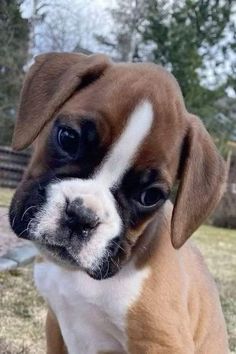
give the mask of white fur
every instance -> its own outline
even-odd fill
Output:
[[[121,233],[121,220],[116,208],[116,203],[110,189],[113,186],[118,183],[124,174],[131,165],[136,155],[141,144],[150,131],[153,119],[153,110],[150,101],[142,101],[133,112],[128,120],[127,126],[112,148],[110,152],[92,178],[87,180],[83,180],[76,178],[69,180],[56,182],[48,187],[47,202],[43,208],[36,216],[34,222],[30,225],[31,231],[36,239],[46,234],[49,238],[57,230],[61,214],[65,208],[66,200],[72,201],[76,198],[82,198],[85,206],[92,209],[96,213],[100,220],[100,224],[92,236],[88,243],[83,245],[79,253],[71,246],[68,250],[71,255],[80,262],[83,267],[87,269],[92,269],[97,267],[101,259],[105,256],[106,248],[110,241]]]
[[[48,188],[47,193],[47,201],[44,207],[36,214],[35,218],[31,224],[30,230],[33,235],[35,240],[39,239],[46,231],[46,234],[53,234],[57,229],[61,215],[61,211],[63,210],[65,203],[65,196],[57,191],[58,187],[58,184],[53,184]]]
[[[129,118],[128,123],[124,131],[121,136],[112,148],[105,161],[97,172],[94,177],[97,181],[101,181],[103,185],[110,187],[114,186],[119,181],[126,171],[130,166],[137,153],[139,146],[150,131],[153,119],[153,111],[151,103],[148,101],[143,101],[138,105]]]
[[[127,342],[127,323],[126,319],[127,313],[130,308],[140,296],[144,282],[150,274],[150,269],[146,268],[141,270],[137,270],[133,263],[128,264],[117,274],[112,278],[100,281],[94,280],[82,271],[68,271],[50,262],[40,263],[35,265],[35,279],[36,285],[40,293],[47,301],[57,317],[69,354],[95,354],[99,351],[115,351],[123,353],[128,353]]]

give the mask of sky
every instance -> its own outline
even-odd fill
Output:
[[[69,4],[69,6],[74,6],[74,8],[79,7],[83,4],[83,6],[92,5],[97,11],[102,10],[102,11],[106,8],[114,4],[115,0],[67,0],[56,0],[57,3],[64,4],[64,5]],[[22,5],[22,9],[23,15],[24,17],[28,17],[32,14],[33,4],[35,0],[25,0]],[[38,1],[38,3],[43,2],[40,0],[36,0],[36,4]]]
[[[49,24],[46,29],[41,25],[36,28],[36,47],[34,54],[50,50],[51,43],[48,43],[47,38],[51,36],[57,37],[59,40],[62,39],[61,45],[63,49],[69,51],[73,50],[76,44],[92,51],[98,51],[100,48],[94,37],[95,34],[99,34],[106,35],[110,30],[110,15],[107,9],[115,6],[116,0],[51,0],[50,2],[46,0],[25,0],[21,7],[23,17],[27,18],[32,17],[33,3],[37,3],[39,7],[45,3],[50,4],[49,6],[45,7]],[[62,36],[67,38],[67,43],[64,43]],[[44,33],[50,29],[50,35]],[[55,29],[50,28],[50,23],[54,28]]]

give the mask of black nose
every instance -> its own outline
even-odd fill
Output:
[[[91,209],[84,206],[83,203],[82,199],[78,198],[73,201],[68,203],[65,211],[66,215],[66,222],[69,227],[74,231],[88,231],[97,227],[99,223],[99,219],[95,213]]]

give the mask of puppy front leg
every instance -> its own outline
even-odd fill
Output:
[[[130,332],[130,338],[128,342],[128,352],[131,354],[181,354],[196,354],[195,350],[195,346],[192,338],[186,329],[185,335],[182,335],[180,330],[176,328],[172,328],[164,329],[159,323],[159,328],[156,326],[149,326],[144,324],[140,327],[139,325],[139,334],[138,332],[131,334]]]
[[[67,354],[67,352],[61,332],[57,319],[53,312],[49,309],[47,314],[46,323],[46,335],[47,349],[46,353],[49,354]]]
[[[194,348],[190,347],[183,348],[178,348],[173,345],[174,346],[167,346],[158,344],[154,344],[151,342],[147,342],[142,344],[141,343],[137,343],[133,345],[131,350],[130,348],[129,353],[132,354],[139,354],[143,353],[148,354],[195,354]]]

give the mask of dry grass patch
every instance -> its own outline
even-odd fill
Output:
[[[42,299],[38,296],[32,282],[32,270],[30,266],[7,272],[0,272],[0,316],[1,320],[0,333],[0,353],[13,354],[41,354],[45,353],[44,340],[44,323],[46,312]]]

